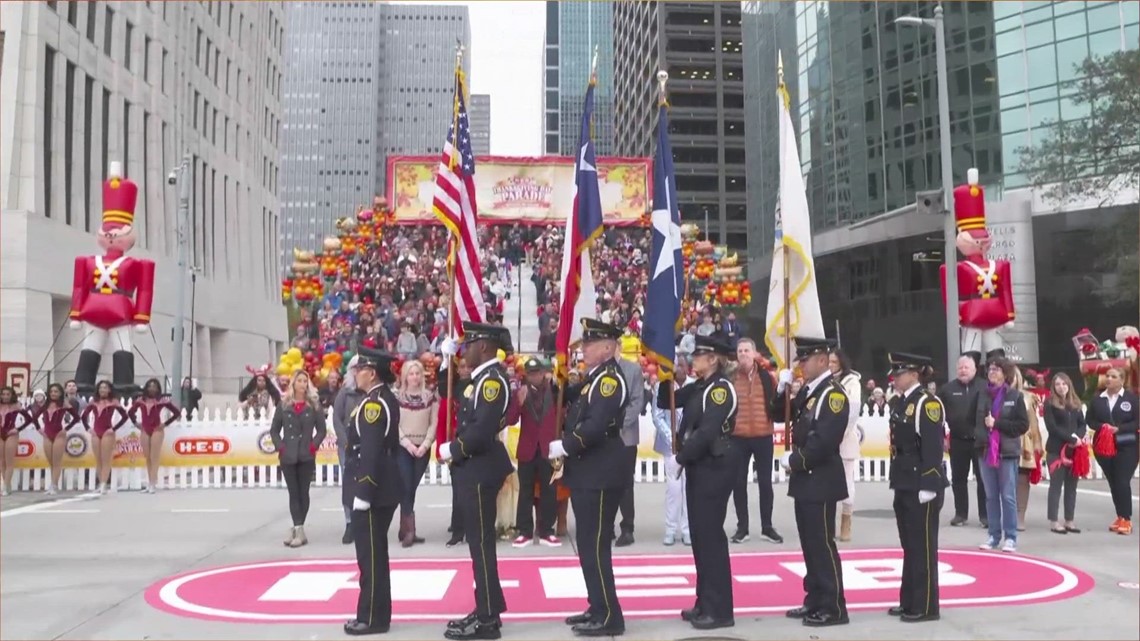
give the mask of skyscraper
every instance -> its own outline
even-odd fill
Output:
[[[739,2],[622,2],[614,4],[615,154],[626,156],[652,156],[658,97],[657,71],[663,67],[669,74],[670,131],[672,139],[679,205],[683,219],[703,225],[707,218],[709,239],[741,251],[747,246],[746,209],[744,86]]]
[[[5,25],[3,72],[0,76],[4,107],[0,112],[0,232],[4,245],[0,265],[6,283],[0,291],[0,348],[6,360],[45,364],[31,377],[62,382],[74,374],[81,333],[66,328],[72,286],[70,265],[76,256],[100,252],[94,236],[101,224],[102,186],[112,162],[121,163],[125,177],[139,185],[133,227],[137,239],[133,255],[154,259],[159,287],[150,318],[153,334],[135,334],[137,383],[154,376],[163,381],[173,353],[171,338],[177,304],[172,292],[179,275],[178,188],[165,178],[189,155],[189,262],[197,275],[186,302],[193,300],[193,359],[188,344],[180,346],[204,392],[233,390],[246,365],[276,358],[287,338],[277,258],[281,63],[285,29],[282,3],[0,2],[0,24]]]
[[[358,206],[370,203],[383,177],[378,175],[376,158],[379,81],[380,77],[379,50],[384,28],[375,4],[367,2],[286,2],[285,7],[287,23],[284,63],[283,188],[282,265],[291,263],[293,246],[316,250],[322,236],[332,233],[335,219],[354,214]]]
[[[773,245],[772,223],[778,180],[775,93],[777,48],[783,55],[812,220],[817,273],[826,327],[837,326],[843,337],[858,336],[850,351],[860,370],[882,371],[886,350],[921,350],[940,343],[945,324],[938,268],[943,259],[943,218],[917,209],[917,195],[942,188],[934,35],[929,29],[899,28],[894,22],[901,14],[932,18],[933,3],[878,2],[850,3],[806,2],[746,2],[744,35],[750,121],[759,123],[748,135],[749,200],[751,276],[766,276]],[[1011,261],[1016,323],[1002,332],[1008,354],[1024,363],[1065,367],[1073,358],[1070,340],[1090,308],[1107,329],[1135,321],[1135,288],[1128,297],[1107,296],[1102,292],[1118,287],[1117,271],[1083,254],[1116,228],[1134,240],[1137,220],[1135,205],[1088,203],[1047,204],[1019,171],[1021,150],[1050,135],[1054,123],[1091,117],[1076,96],[1077,65],[1089,56],[1140,47],[1140,8],[1133,2],[945,2],[953,183],[962,184],[970,167],[978,167],[987,198],[987,223],[996,241],[992,255]],[[765,294],[755,297],[756,315],[763,314]],[[943,354],[935,354],[939,371],[949,370]],[[767,292],[766,278],[759,278],[753,291]]]
[[[473,152],[477,155],[490,155],[491,119],[491,96],[486,94],[471,94],[468,112],[470,123],[470,133]]]
[[[440,150],[451,114],[456,44],[466,47],[464,68],[469,69],[470,30],[467,7],[428,5],[396,5],[357,1],[336,2],[291,2],[286,4],[290,27],[287,33],[285,93],[285,191],[280,259],[283,265],[290,263],[293,248],[318,249],[322,238],[335,232],[335,221],[372,202],[373,196],[386,193],[388,156],[432,154]]]
[[[598,155],[612,155],[614,147],[614,119],[613,114],[614,78],[613,1],[567,2],[548,0],[544,73],[544,149],[546,153],[572,156],[576,154],[584,101],[595,49],[597,49],[598,83],[595,89],[594,138]]]

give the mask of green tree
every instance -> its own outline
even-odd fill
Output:
[[[1077,105],[1086,107],[1089,115],[1081,119],[1046,122],[1040,131],[1045,132],[1032,147],[1019,148],[1020,169],[1047,200],[1058,204],[1092,203],[1102,207],[1114,202],[1122,195],[1140,189],[1140,49],[1092,57],[1076,66],[1077,76],[1063,87],[1063,92],[1076,89],[1070,100]],[[1112,227],[1093,233],[1089,240],[1095,267],[1098,271],[1120,274],[1120,286],[1096,292],[1108,303],[1137,302],[1140,290],[1140,258],[1137,251],[1140,233],[1136,215],[1131,212],[1122,218],[1123,227]]]

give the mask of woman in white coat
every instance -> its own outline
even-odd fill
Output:
[[[860,458],[861,435],[857,423],[859,416],[859,410],[862,406],[861,389],[861,375],[851,369],[850,362],[847,356],[842,350],[837,348],[830,353],[829,363],[833,378],[841,384],[848,397],[849,406],[852,410],[849,414],[847,426],[840,447],[840,453],[843,463],[849,497],[841,502],[838,540],[842,542],[850,541],[852,516],[855,494],[854,474]]]

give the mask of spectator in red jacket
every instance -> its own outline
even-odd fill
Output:
[[[555,534],[557,503],[556,487],[550,483],[553,471],[548,452],[549,443],[555,439],[557,408],[557,394],[542,362],[532,357],[525,363],[526,381],[514,394],[509,405],[505,422],[508,426],[520,422],[519,438],[516,451],[518,464],[519,490],[516,517],[517,536],[512,543],[515,548],[529,546],[536,537],[534,517],[534,490],[536,479],[540,487],[537,540],[539,544],[554,547],[561,546],[561,541]]]

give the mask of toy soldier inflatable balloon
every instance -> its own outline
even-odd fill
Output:
[[[130,257],[125,254],[133,248],[136,238],[133,222],[138,190],[135,183],[122,177],[121,163],[111,162],[108,179],[103,186],[103,206],[102,223],[97,235],[97,241],[104,254],[76,257],[70,315],[72,329],[83,329],[84,335],[75,380],[82,394],[93,393],[103,350],[109,338],[111,345],[114,387],[121,393],[134,393],[134,360],[130,330],[132,324],[140,333],[147,330],[150,322],[155,266],[153,261]]]
[[[968,171],[968,184],[959,186],[954,191],[954,212],[958,233],[956,245],[965,258],[957,263],[958,292],[957,296],[962,334],[961,347],[963,353],[970,355],[980,364],[984,353],[986,360],[1005,355],[1002,341],[997,329],[1012,327],[1015,317],[1009,261],[1003,260],[992,260],[986,257],[993,241],[986,227],[984,193],[978,182],[978,170],[971,167]],[[945,266],[940,269],[944,301],[949,297],[946,291]]]

